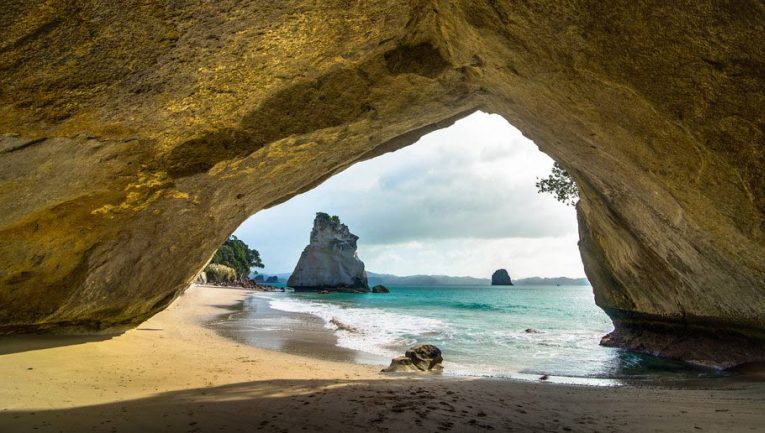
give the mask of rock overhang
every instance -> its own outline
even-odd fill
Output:
[[[78,326],[95,327],[130,326],[159,311],[180,293],[226,236],[250,214],[297,194],[355,162],[401,147],[477,108],[503,115],[570,172],[580,187],[580,249],[597,301],[626,330],[661,322],[662,335],[686,336],[689,329],[723,329],[757,343],[765,326],[765,142],[760,107],[765,106],[763,7],[756,1],[704,6],[539,2],[534,5],[502,5],[491,2],[367,2],[357,5],[225,1],[205,8],[190,3],[179,9],[161,2],[122,4],[11,1],[3,11],[0,85],[0,236],[0,328],[6,332]],[[737,359],[760,359],[764,355],[753,350]]]

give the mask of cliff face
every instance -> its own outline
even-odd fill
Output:
[[[358,236],[351,233],[345,224],[341,224],[338,219],[331,219],[328,215],[320,213],[315,218],[309,244],[304,250],[286,285],[298,291],[309,291],[326,289],[333,290],[369,290],[364,264],[357,256],[357,244]]]
[[[51,1],[6,0],[0,10],[0,256],[0,330],[7,332],[67,327],[100,328],[135,324],[165,307],[186,287],[226,237],[247,217],[307,189],[357,161],[408,145],[424,134],[478,109],[501,114],[567,169],[581,188],[579,213],[582,257],[598,303],[613,318],[618,331],[613,343],[683,358],[708,358],[721,364],[763,358],[765,321],[765,122],[761,113],[765,102],[765,10],[761,1],[713,2],[662,2],[540,1],[532,3],[428,0],[344,2],[262,1]],[[706,353],[668,353],[666,348],[682,340],[711,342]]]

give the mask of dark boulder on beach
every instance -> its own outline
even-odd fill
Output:
[[[410,359],[405,356],[400,356],[392,359],[390,365],[386,368],[382,369],[381,372],[391,373],[392,372],[406,372],[411,371],[416,372],[421,370],[415,367],[411,359]]]
[[[509,275],[506,269],[499,269],[492,274],[491,283],[494,286],[498,285],[503,286],[512,286],[513,284]]]
[[[406,351],[404,356],[397,357],[393,359],[388,367],[382,370],[382,372],[404,372],[408,371],[421,372],[440,372],[443,368],[441,364],[443,360],[441,350],[435,346],[428,344],[423,344],[412,347]]]
[[[372,293],[389,293],[390,291],[388,288],[383,285],[376,285],[371,289]]]
[[[441,350],[436,347],[436,346],[428,344],[422,344],[409,349],[405,352],[405,356],[411,359],[418,368],[422,370],[431,370],[440,365],[443,360]]]

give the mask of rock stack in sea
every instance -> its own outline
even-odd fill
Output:
[[[310,243],[304,250],[286,285],[298,291],[320,291],[324,290],[354,292],[368,292],[369,290],[364,263],[357,257],[357,244],[358,236],[351,233],[346,225],[341,223],[338,217],[319,212],[316,216],[310,238]]]
[[[499,269],[492,274],[491,283],[492,285],[507,286],[512,286],[513,284],[511,279],[506,269]]]
[[[386,286],[379,284],[377,285],[376,285],[370,290],[374,293],[389,293],[390,291]]]

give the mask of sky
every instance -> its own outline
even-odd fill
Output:
[[[368,271],[400,275],[430,274],[489,277],[495,269],[506,268],[513,278],[536,277],[585,277],[577,245],[577,222],[574,208],[558,202],[550,195],[538,193],[534,182],[550,173],[553,161],[539,150],[535,144],[500,116],[477,112],[446,128],[430,133],[411,146],[355,165],[329,179],[319,186],[276,207],[258,212],[242,224],[234,234],[259,251],[266,267],[261,273],[291,273],[308,239],[316,211],[336,214],[359,237],[358,252]]]

